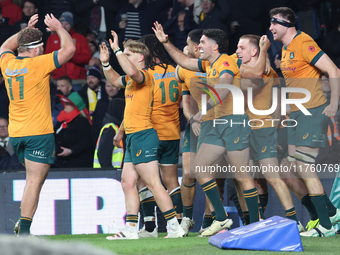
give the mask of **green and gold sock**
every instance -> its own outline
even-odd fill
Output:
[[[219,221],[224,221],[227,217],[224,207],[220,199],[219,193],[218,192],[217,185],[214,179],[213,179],[202,185],[201,186],[203,190],[211,202],[213,206],[216,216],[216,220]]]
[[[314,220],[318,219],[318,215],[316,210],[310,197],[309,194],[305,195],[301,200],[302,206],[303,204],[306,208],[310,216],[310,219],[314,221]]]
[[[296,216],[296,212],[295,207],[290,208],[292,209],[285,210],[285,214],[288,219],[295,220],[297,223],[298,221],[298,220]]]
[[[183,212],[183,207],[181,195],[181,191],[180,186],[170,192],[169,194],[172,200],[174,207],[175,210],[177,214],[182,214]]]
[[[263,208],[262,207],[261,203],[258,203],[258,208],[259,216],[261,219],[265,219],[264,216]]]
[[[261,194],[259,195],[259,199],[261,204],[263,213],[265,212],[266,207],[268,203],[268,193],[264,193],[266,194]]]
[[[166,221],[168,221],[176,217],[176,211],[173,209],[171,209],[165,212],[163,212],[163,215]]]
[[[323,195],[325,194],[315,194],[311,195],[310,194],[311,199],[316,210],[319,218],[320,225],[327,229],[331,229],[332,225],[330,221],[326,205],[326,202],[324,197]]]
[[[20,224],[19,222],[20,228],[19,235],[29,235],[30,233],[30,229],[32,222],[32,218],[26,217],[21,216],[20,219]]]
[[[250,217],[250,223],[253,223],[259,221],[258,202],[258,192],[256,188],[254,188],[252,189],[243,191],[244,196],[248,209]]]
[[[243,218],[245,226],[246,225],[250,224],[250,220],[249,211],[244,211],[243,214]]]
[[[329,217],[331,217],[335,215],[337,210],[337,209],[330,200],[328,196],[324,193],[323,196],[325,200],[326,204]]]
[[[212,224],[213,220],[211,215],[204,215],[202,226],[203,229],[208,227]]]
[[[191,206],[183,206],[183,217],[187,217],[191,219],[192,219],[193,215],[193,205],[189,205]]]

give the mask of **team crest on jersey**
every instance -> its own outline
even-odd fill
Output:
[[[229,61],[225,61],[224,63],[223,61],[223,65],[226,67],[229,67],[231,65],[227,62]]]
[[[311,53],[315,52],[315,47],[313,46],[309,46],[308,49],[308,51],[313,52]]]
[[[216,69],[214,69],[213,72],[213,76],[217,75],[216,74]]]
[[[290,59],[294,59],[295,55],[294,57],[294,52],[290,52],[290,56],[289,57]]]

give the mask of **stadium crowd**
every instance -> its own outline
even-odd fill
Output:
[[[338,157],[340,140],[337,128],[339,95],[338,89],[340,74],[340,53],[338,41],[340,34],[340,6],[338,1],[246,0],[242,1],[218,0],[86,0],[78,1],[0,0],[0,43],[2,47],[0,62],[1,71],[0,88],[0,170],[9,171],[22,168],[23,154],[15,156],[14,151],[19,152],[18,141],[12,145],[9,139],[10,131],[17,139],[33,134],[8,130],[8,120],[15,106],[8,107],[13,99],[12,85],[5,85],[5,79],[14,76],[5,69],[7,56],[17,51],[20,57],[26,57],[24,48],[29,52],[44,44],[44,51],[28,57],[33,58],[43,54],[48,61],[50,78],[43,80],[48,86],[50,106],[54,129],[41,134],[54,134],[55,154],[48,162],[37,162],[61,168],[123,168],[122,183],[126,201],[126,228],[107,240],[158,237],[154,208],[157,204],[168,224],[168,238],[185,237],[194,224],[192,219],[196,180],[206,194],[206,209],[200,235],[210,236],[230,227],[233,223],[223,209],[223,190],[225,179],[201,173],[193,176],[193,166],[228,165],[236,169],[251,164],[277,166],[291,164],[300,169],[317,162],[329,162]],[[340,210],[333,206],[316,175],[293,178],[287,174],[281,178],[278,173],[252,176],[248,173],[237,171],[233,176],[234,182],[228,182],[228,186],[235,186],[238,197],[235,202],[245,225],[262,219],[268,199],[267,181],[274,189],[288,218],[296,221],[302,236],[333,236],[335,230],[331,227],[340,221]],[[320,126],[319,134],[321,142],[299,143],[293,148],[288,146],[291,136],[284,124],[263,123],[262,119],[271,120],[282,118],[275,112],[260,117],[250,110],[234,116],[232,94],[227,90],[214,90],[217,77],[243,90],[254,89],[254,109],[267,109],[271,107],[273,88],[289,87],[288,79],[314,78],[315,84],[311,101],[306,107],[320,116],[320,124],[301,119],[305,126],[312,125]],[[293,192],[307,209],[311,219],[306,230],[298,220],[289,189]],[[15,230],[20,234],[27,234],[36,208],[27,209],[27,201]],[[288,66],[302,55],[311,73],[290,77]],[[40,40],[15,44],[10,40],[35,27],[42,31]],[[308,49],[298,55],[299,49],[287,50],[287,46],[293,47],[300,38],[310,44]],[[229,126],[233,121],[239,123],[251,119],[261,120],[260,127],[255,123],[246,127],[233,128]],[[206,99],[205,116],[201,111],[202,91],[210,90],[218,95]],[[74,43],[74,52],[59,59],[66,40]],[[137,224],[140,203],[145,224],[139,232]],[[215,129],[214,119],[220,119],[229,124]],[[179,163],[183,169],[183,179],[180,186],[177,173]],[[293,106],[290,118],[299,119]],[[40,176],[41,186],[46,176]],[[34,191],[40,193],[40,186]],[[55,55],[54,61],[48,56]],[[290,8],[275,9],[282,6]]]

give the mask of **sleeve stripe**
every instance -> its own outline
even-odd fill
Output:
[[[234,77],[234,73],[230,70],[223,70],[219,75],[220,78],[223,74],[227,73],[231,75],[233,76],[231,77]]]
[[[144,72],[140,70],[140,72],[143,76],[143,81],[140,83],[138,84],[143,84],[145,81],[145,76]]]
[[[176,73],[177,71],[177,76],[180,81],[180,82],[184,83],[184,82],[181,78],[179,74],[179,69],[181,68],[177,68]]]
[[[3,55],[4,54],[9,53],[14,55],[15,54],[11,51],[6,51],[4,52],[0,55],[0,59]]]
[[[240,68],[241,64],[242,64],[242,60],[240,59],[238,59],[237,62],[238,67]]]
[[[202,60],[200,59],[198,59],[198,67],[201,72],[204,72],[202,64]]]
[[[124,76],[121,76],[123,86],[125,86],[125,88],[127,84],[126,79],[126,75],[122,75]]]
[[[61,66],[58,60],[58,51],[54,51],[53,54],[53,58],[56,68],[60,68]]]
[[[311,63],[312,65],[316,65],[315,64],[320,58],[324,53],[325,52],[321,50],[312,60]]]
[[[190,91],[182,91],[181,95],[183,96],[184,95],[190,95]]]

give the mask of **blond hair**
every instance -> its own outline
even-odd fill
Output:
[[[139,53],[143,55],[145,59],[149,57],[150,55],[150,53],[146,45],[143,43],[139,41],[133,40],[128,40],[123,43],[124,48],[128,48],[131,52],[135,53]]]

